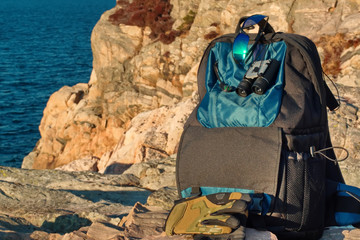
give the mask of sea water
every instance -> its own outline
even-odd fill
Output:
[[[91,31],[103,12],[114,7],[117,2],[114,0],[0,0],[0,165],[5,166],[20,167],[23,159],[35,146],[40,137],[38,128],[42,117],[43,111],[50,95],[65,85],[71,86],[81,82],[88,83],[92,67],[92,55],[90,41]]]

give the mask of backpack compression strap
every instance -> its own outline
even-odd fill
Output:
[[[328,86],[324,80],[324,84],[326,96],[326,104],[328,108],[332,111],[337,110],[339,107],[339,103],[336,99]]]

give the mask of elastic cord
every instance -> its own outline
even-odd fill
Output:
[[[314,146],[311,146],[310,149],[310,153],[313,158],[315,154],[319,154],[328,160],[329,160],[335,163],[335,165],[339,162],[345,161],[349,156],[349,153],[347,149],[343,147],[337,146],[330,147],[318,150],[317,149],[316,151]],[[346,152],[346,156],[342,159],[339,160],[335,159],[329,157],[322,152],[326,151],[331,149],[340,149],[345,151]]]

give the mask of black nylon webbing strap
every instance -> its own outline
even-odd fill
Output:
[[[325,89],[326,95],[326,104],[328,108],[332,111],[336,110],[339,107],[339,103],[338,102],[329,88],[325,81],[324,82]]]
[[[336,205],[335,212],[343,212],[352,213],[356,213],[360,214],[360,203],[354,198],[350,196],[338,196],[336,200]]]

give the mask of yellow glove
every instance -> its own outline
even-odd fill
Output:
[[[218,193],[205,196],[182,199],[176,202],[168,217],[165,227],[165,231],[168,236],[175,234],[205,234],[209,235],[218,234],[227,234],[240,227],[246,225],[246,220],[248,215],[247,208],[247,203],[250,199],[249,195],[236,192],[231,193]]]

